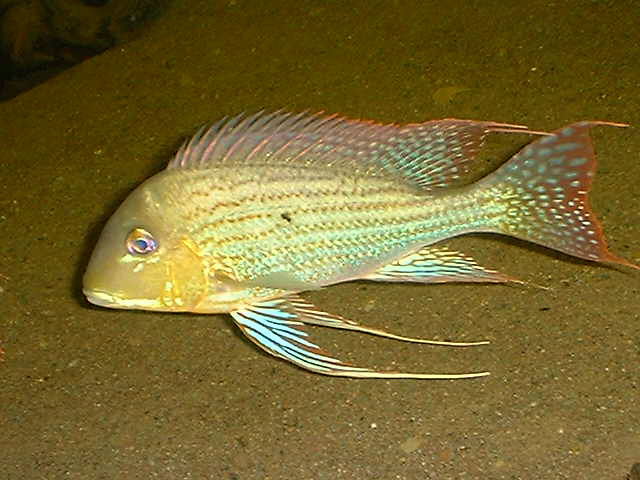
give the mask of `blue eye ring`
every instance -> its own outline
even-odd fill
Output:
[[[126,245],[128,252],[134,255],[146,255],[157,250],[158,244],[152,235],[147,231],[141,228],[134,228],[128,235],[126,241]]]

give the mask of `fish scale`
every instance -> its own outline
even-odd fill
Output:
[[[371,378],[469,378],[483,376],[488,372],[441,374],[381,371],[349,364],[328,353],[313,340],[312,325],[367,333],[397,340],[435,345],[470,346],[488,342],[455,342],[407,337],[364,325],[321,310],[299,297],[298,293],[352,280],[429,283],[458,282],[505,282],[517,280],[476,263],[473,258],[440,245],[440,241],[466,233],[487,232],[510,235],[589,260],[638,267],[610,252],[587,197],[595,169],[595,156],[589,134],[590,128],[605,122],[578,122],[548,134],[517,125],[449,119],[404,125],[385,125],[330,116],[275,112],[223,119],[184,144],[165,170],[146,181],[129,196],[107,222],[83,278],[83,289],[90,302],[107,307],[203,313],[229,313],[240,330],[261,349],[308,370],[329,375]],[[467,186],[471,165],[489,132],[523,133],[541,135],[491,174]]]
[[[383,177],[359,178],[344,174],[337,179],[324,180],[326,173],[307,170],[310,180],[292,182],[267,167],[258,191],[250,188],[243,170],[247,168],[254,177],[256,167],[240,165],[232,168],[220,168],[214,181],[239,185],[238,189],[219,191],[212,195],[223,205],[242,205],[242,209],[230,206],[219,209],[213,208],[214,213],[199,220],[194,218],[194,238],[204,253],[221,261],[228,257],[243,257],[234,265],[235,281],[252,280],[266,274],[275,268],[287,269],[294,260],[298,268],[291,274],[305,282],[312,282],[318,286],[335,282],[343,271],[350,275],[349,269],[356,265],[361,267],[366,258],[370,258],[373,265],[379,265],[378,257],[387,251],[434,243],[469,226],[478,227],[471,219],[484,218],[488,229],[493,216],[499,215],[489,208],[483,216],[473,192],[467,200],[458,192],[453,196],[445,194],[418,194],[413,187],[404,186]],[[290,222],[279,217],[281,211],[289,211]],[[309,206],[309,200],[319,198],[320,204]],[[214,182],[210,180],[210,189],[214,191]]]

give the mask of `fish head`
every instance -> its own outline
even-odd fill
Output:
[[[179,202],[171,190],[175,182],[163,172],[152,177],[131,193],[107,222],[93,251],[83,278],[83,292],[90,303],[111,308],[169,311],[190,311],[199,303],[208,290],[206,269],[200,255],[189,239],[179,207]]]

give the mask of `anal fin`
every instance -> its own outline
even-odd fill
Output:
[[[396,282],[440,283],[449,282],[489,282],[493,283],[512,282],[523,283],[517,279],[479,265],[474,259],[459,252],[442,247],[427,246],[420,249],[378,269],[374,272],[362,278],[375,281]]]

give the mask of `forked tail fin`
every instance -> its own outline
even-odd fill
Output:
[[[496,171],[478,182],[478,188],[490,192],[491,197],[506,211],[496,219],[496,231],[546,246],[580,258],[594,261],[618,263],[636,268],[640,267],[612,253],[608,250],[601,226],[591,209],[588,196],[596,166],[595,154],[589,132],[590,128],[597,125],[626,126],[622,124],[604,122],[579,122],[567,126],[535,141],[525,147],[510,160]]]

